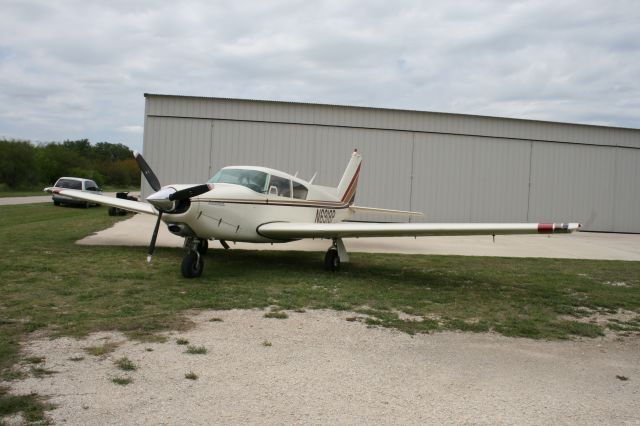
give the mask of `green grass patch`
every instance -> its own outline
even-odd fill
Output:
[[[127,376],[122,376],[124,377],[115,377],[111,379],[111,382],[118,385],[125,386],[133,382],[133,380],[132,378]]]
[[[198,377],[195,373],[191,371],[191,372],[185,374],[185,378],[191,380],[197,380],[198,378]]]
[[[202,346],[197,346],[189,345],[186,350],[185,353],[190,354],[205,354],[208,352],[207,351],[206,347]]]
[[[1,419],[6,416],[21,414],[28,423],[49,424],[45,415],[45,411],[55,408],[52,404],[47,403],[43,398],[34,393],[26,395],[11,395],[6,388],[0,387],[0,424],[4,424]]]
[[[120,345],[115,342],[106,342],[101,345],[99,345],[83,348],[87,353],[94,356],[104,356],[114,351]]]
[[[288,314],[286,312],[278,311],[271,311],[264,314],[265,319],[266,318],[284,319],[288,318]]]
[[[199,279],[186,280],[180,274],[181,249],[158,247],[152,265],[146,263],[146,247],[79,246],[74,241],[110,226],[123,218],[107,216],[107,207],[87,209],[62,209],[46,204],[0,206],[0,245],[4,248],[0,260],[0,366],[2,378],[13,376],[14,364],[20,361],[19,342],[35,331],[53,336],[84,336],[94,331],[113,330],[142,341],[159,342],[167,338],[160,332],[188,330],[192,324],[185,314],[194,310],[261,309],[277,306],[278,311],[329,309],[358,312],[364,322],[377,327],[391,327],[409,333],[426,333],[445,330],[493,331],[512,336],[546,339],[565,339],[574,336],[596,336],[603,332],[602,326],[577,321],[591,313],[617,313],[620,309],[640,314],[640,262],[552,259],[374,254],[351,253],[352,262],[343,264],[339,273],[326,273],[322,264],[324,253],[285,251],[255,251],[211,249],[205,258],[205,272]],[[640,325],[632,322],[609,322],[606,328],[623,333],[632,332]],[[112,342],[86,349],[91,355],[103,356],[115,349]],[[396,312],[404,312],[422,320],[401,319]],[[610,282],[624,282],[625,286],[611,286]]]
[[[133,371],[137,370],[137,367],[130,359],[126,357],[122,357],[115,361],[115,365],[120,369],[124,371]]]

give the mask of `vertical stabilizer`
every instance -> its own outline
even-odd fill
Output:
[[[341,202],[351,204],[354,202],[357,184],[361,166],[361,155],[355,149],[337,188],[338,197]]]

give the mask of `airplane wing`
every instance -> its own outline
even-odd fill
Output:
[[[111,206],[135,212],[154,215],[158,216],[158,211],[151,205],[147,203],[125,199],[116,198],[98,194],[94,194],[78,190],[54,188],[45,188],[47,192],[58,194],[72,198]]]
[[[578,223],[379,223],[347,222],[323,224],[319,223],[297,223],[274,222],[261,225],[257,228],[257,232],[264,237],[275,239],[287,240],[307,238],[347,238],[370,237],[427,236],[493,235],[518,234],[533,234],[570,233],[579,229],[582,225]]]

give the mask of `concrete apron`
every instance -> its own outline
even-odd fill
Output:
[[[579,232],[569,235],[520,235],[496,236],[494,244],[491,236],[418,237],[366,238],[344,240],[347,249],[351,252],[426,254],[478,256],[528,257],[589,259],[602,259],[640,261],[640,234],[615,234]],[[78,241],[78,244],[91,245],[148,246],[157,217],[143,214],[135,214],[129,219],[119,222],[112,227]],[[229,243],[232,249],[259,250],[279,250],[324,251],[330,246],[329,240],[315,239],[276,244]],[[163,223],[160,228],[157,245],[164,247],[181,247],[184,239],[171,234]],[[212,243],[210,247],[217,247],[218,243]]]

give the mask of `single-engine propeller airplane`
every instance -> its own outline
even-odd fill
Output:
[[[59,188],[46,188],[47,191],[77,199],[103,204],[135,212],[156,215],[157,219],[149,247],[147,261],[151,262],[161,220],[165,222],[170,232],[185,238],[184,245],[186,253],[180,266],[184,278],[199,277],[203,270],[203,256],[207,249],[209,240],[218,240],[223,247],[229,248],[227,241],[261,243],[282,243],[307,238],[320,238],[333,240],[324,258],[326,270],[338,270],[341,262],[348,262],[349,258],[342,239],[355,237],[485,235],[551,233],[570,233],[580,228],[580,223],[384,223],[346,222],[357,212],[405,215],[422,215],[416,212],[355,206],[354,202],[361,166],[361,156],[355,149],[337,187],[327,187],[313,184],[314,177],[307,181],[284,172],[264,167],[242,166],[223,167],[205,184],[180,185],[174,184],[163,186],[140,153],[133,153],[144,176],[155,192],[146,198],[148,203],[93,194],[76,190]]]

